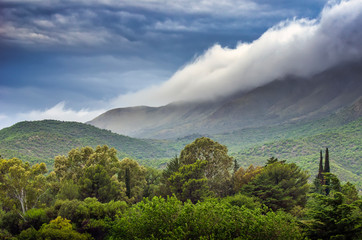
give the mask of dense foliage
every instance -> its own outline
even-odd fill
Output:
[[[130,158],[118,159],[116,150],[107,146],[87,147],[72,149],[67,155],[55,157],[54,170],[48,174],[45,163],[31,165],[18,159],[0,159],[0,239],[195,239],[357,239],[362,233],[362,201],[355,186],[351,183],[341,184],[338,178],[332,172],[325,172],[320,185],[311,185],[307,182],[308,174],[295,164],[273,158],[266,159],[264,167],[251,165],[248,169],[239,168],[228,154],[226,147],[208,138],[202,137],[187,145],[165,168],[164,172],[151,168],[142,166],[136,161]],[[227,181],[221,181],[219,176],[225,176]],[[220,181],[215,188],[215,178]],[[224,188],[222,194],[220,186]]]

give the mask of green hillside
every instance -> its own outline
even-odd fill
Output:
[[[241,166],[246,167],[251,164],[258,165],[263,165],[269,157],[275,157],[297,163],[301,167],[309,171],[312,176],[317,172],[319,151],[329,147],[332,167],[332,172],[336,173],[342,181],[350,181],[358,185],[362,190],[362,117],[358,118],[350,108],[322,119],[310,121],[300,121],[296,123],[283,124],[265,127],[245,129],[228,133],[207,136],[228,147],[230,155],[237,159]],[[0,130],[0,155],[5,158],[17,157],[31,163],[44,162],[52,168],[54,156],[65,155],[73,148],[88,146],[107,145],[118,150],[118,158],[130,157],[138,160],[141,164],[158,168],[162,168],[169,159],[179,153],[183,147],[202,135],[196,134],[182,138],[167,140],[136,139],[116,134],[106,130],[102,130],[87,124],[72,122],[65,122],[49,120],[44,121],[22,122],[8,128]]]
[[[361,190],[362,187],[362,118],[341,126],[328,128],[317,128],[318,122],[299,126],[288,131],[277,131],[277,127],[269,131],[265,129],[264,134],[270,134],[275,133],[274,138],[264,139],[258,144],[256,142],[247,144],[240,148],[239,152],[233,152],[232,155],[239,161],[242,166],[247,166],[251,164],[263,165],[266,159],[272,156],[294,162],[303,168],[309,171],[312,176],[317,173],[319,157],[319,151],[323,150],[327,147],[329,148],[331,163],[331,171],[335,173],[343,181],[350,181],[358,185]],[[248,137],[252,141],[258,138],[259,134],[257,131],[254,137]],[[237,148],[234,146],[229,146],[233,149]],[[284,133],[284,138],[280,135]]]
[[[9,158],[16,157],[31,163],[41,162],[45,162],[48,166],[52,166],[54,157],[58,155],[65,155],[73,148],[88,146],[94,147],[98,145],[108,145],[117,149],[119,158],[129,157],[143,161],[149,162],[150,159],[163,159],[173,156],[175,151],[167,150],[169,148],[160,148],[162,141],[147,141],[128,137],[113,133],[107,130],[102,130],[87,124],[72,122],[66,122],[50,120],[28,122],[30,121],[17,123],[11,127],[0,130],[0,155],[4,158]]]

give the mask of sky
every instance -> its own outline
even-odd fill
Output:
[[[206,100],[228,95],[236,91],[253,89],[277,78],[292,74],[303,76],[314,74],[344,61],[360,59],[362,55],[362,0],[337,1],[317,0],[222,0],[172,0],[98,0],[0,0],[0,129],[24,120],[52,119],[85,122],[112,108],[142,105],[159,106],[175,101],[196,100]]]

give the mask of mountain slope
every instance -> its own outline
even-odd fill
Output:
[[[332,172],[337,174],[342,180],[356,183],[362,190],[362,150],[361,146],[362,132],[362,97],[354,104],[335,113],[320,119],[309,120],[305,119],[289,123],[253,128],[249,128],[216,135],[205,135],[228,147],[230,155],[234,157],[244,168],[251,164],[258,165],[264,165],[267,159],[273,156],[295,162],[304,169],[308,170],[312,176],[316,173],[316,169],[319,157],[319,151],[329,146],[332,168]],[[45,162],[52,168],[54,156],[68,153],[72,148],[84,146],[108,145],[117,149],[119,158],[129,156],[137,159],[141,164],[160,168],[172,157],[179,153],[185,146],[203,135],[193,135],[177,139],[167,140],[141,140],[123,136],[85,124],[70,122],[48,121],[25,122],[19,123],[9,128],[0,131],[0,155],[6,158],[16,157],[32,163]]]
[[[195,102],[179,102],[160,107],[138,107],[113,109],[101,115],[89,122],[89,124],[118,133],[140,138],[171,138],[187,136],[195,133],[206,134],[219,134],[224,132],[253,127],[265,126],[304,119],[320,118],[334,112],[339,109],[350,105],[362,96],[362,61],[338,66],[308,78],[300,78],[291,76],[273,82],[247,92],[240,93],[221,99],[201,103]]]
[[[106,145],[117,149],[119,158],[130,157],[137,159],[149,159],[170,157],[174,155],[174,152],[168,152],[167,148],[160,149],[155,143],[158,141],[147,141],[132,138],[116,134],[106,130],[99,129],[91,125],[74,122],[65,122],[50,120],[43,121],[21,122],[7,128],[0,130],[0,155],[5,158],[17,157],[25,161],[29,161],[30,163],[45,162],[51,167],[55,156],[60,155],[65,155],[73,148],[88,146],[94,147],[98,145]]]
[[[329,147],[331,167],[331,171],[339,177],[343,181],[350,181],[357,185],[362,190],[362,117],[354,121],[340,127],[330,128],[315,134],[293,138],[286,138],[258,144],[241,149],[236,153],[232,154],[244,167],[253,164],[261,165],[265,164],[265,160],[273,156],[281,159],[285,159],[291,162],[295,162],[304,169],[309,170],[312,177],[318,172],[319,151]]]

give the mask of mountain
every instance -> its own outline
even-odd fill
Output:
[[[116,148],[120,159],[127,156],[138,160],[141,164],[161,168],[172,157],[179,153],[185,146],[201,136],[207,136],[227,146],[229,150],[229,154],[235,158],[241,166],[247,167],[251,164],[258,165],[264,165],[267,159],[273,156],[281,159],[285,159],[289,162],[295,162],[313,176],[319,161],[319,151],[329,146],[332,173],[336,173],[341,180],[354,182],[362,190],[362,147],[362,97],[350,106],[319,119],[308,120],[304,119],[296,121],[269,126],[246,128],[220,134],[195,134],[180,138],[164,140],[136,139],[120,135],[85,124],[72,122],[50,121],[51,120],[18,123],[13,126],[0,131],[0,155],[5,158],[17,157],[31,163],[46,162],[49,168],[52,168],[54,156],[65,155],[73,148],[87,146],[107,145]]]
[[[112,109],[97,117],[88,123],[97,127],[110,130],[117,133],[128,135],[133,137],[165,139],[169,138],[182,137],[193,134],[219,134],[245,128],[266,126],[303,120],[320,118],[352,104],[362,96],[362,62],[358,61],[337,66],[307,78],[291,76],[276,80],[268,84],[246,92],[240,92],[231,96],[205,102],[179,102],[159,107],[148,107],[144,106]]]
[[[141,161],[146,161],[150,159],[161,159],[173,157],[176,151],[171,148],[162,147],[162,141],[141,140],[113,133],[107,130],[103,130],[87,124],[72,122],[66,122],[50,120],[42,121],[27,121],[18,123],[10,127],[0,130],[0,155],[5,158],[17,157],[24,161],[28,161],[31,163],[45,162],[51,168],[53,164],[54,157],[58,155],[66,155],[71,149],[86,146],[96,147],[98,145],[107,145],[115,148],[118,152],[118,157],[121,159],[125,157],[130,157]]]

